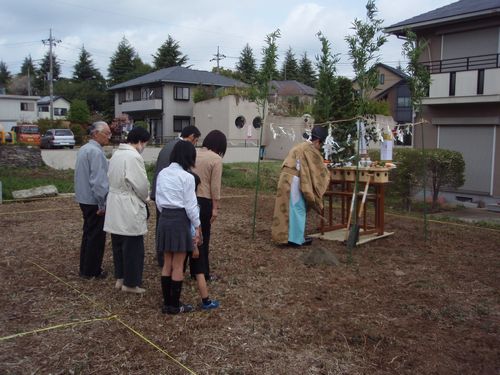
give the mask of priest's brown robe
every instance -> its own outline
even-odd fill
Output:
[[[306,141],[293,147],[288,154],[283,163],[278,184],[272,226],[272,240],[277,243],[284,244],[288,243],[289,212],[290,196],[290,189],[293,176],[298,176],[300,179],[300,189],[306,202],[307,209],[313,209],[321,214],[323,207],[323,196],[327,189],[330,181],[330,177],[327,169],[324,164],[322,155],[319,150],[314,147],[312,143]],[[300,160],[300,172],[296,168],[296,161]]]

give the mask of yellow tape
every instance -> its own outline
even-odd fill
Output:
[[[197,375],[194,371],[190,369],[176,359],[171,355],[138,331],[133,328],[127,324],[116,315],[111,316],[144,341],[162,353],[176,364],[187,371],[193,375]],[[109,314],[111,314],[107,309],[71,285],[42,266],[32,261],[28,261],[42,270],[55,278],[67,286],[75,291],[81,296],[89,301],[95,306],[100,308]]]
[[[191,374],[196,375],[196,373],[192,370],[187,367],[172,356],[170,354],[154,343],[149,339],[142,334],[131,327],[123,321],[118,317],[115,319],[139,337],[144,341],[162,353],[170,359],[179,366],[187,371]]]
[[[82,297],[86,299],[90,302],[95,306],[102,309],[103,310],[107,313],[111,315],[112,313],[104,307],[74,287],[59,277],[52,273],[48,270],[40,265],[34,262],[30,261],[27,262],[31,263],[50,275],[70,288],[76,292]]]
[[[111,320],[116,318],[116,314],[115,315],[102,318],[89,319],[85,320],[61,324],[53,326],[37,329],[30,331],[24,332],[3,337],[0,338],[0,341],[8,340],[14,338],[21,337],[27,335],[34,334],[47,331],[79,325],[94,322],[96,321]]]

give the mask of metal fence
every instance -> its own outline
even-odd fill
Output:
[[[500,54],[489,54],[487,55],[482,55],[448,59],[425,62],[423,64],[428,67],[431,74],[449,72],[467,71],[471,70],[500,68]]]

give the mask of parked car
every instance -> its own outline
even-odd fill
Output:
[[[23,143],[27,144],[40,145],[40,136],[39,129],[37,125],[29,124],[24,124],[18,125],[12,127],[11,131],[15,133],[15,143]]]
[[[47,149],[60,147],[61,148],[68,147],[72,149],[75,144],[75,138],[73,132],[69,129],[48,129],[41,139],[40,148],[47,148]]]

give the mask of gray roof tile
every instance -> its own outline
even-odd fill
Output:
[[[488,12],[486,11],[498,12],[500,9],[500,0],[461,0],[456,2],[436,9],[416,16],[389,26],[385,30],[386,32],[395,33],[407,27],[413,27],[419,24],[426,23],[437,23],[446,21],[449,17],[467,18],[471,16],[475,13]]]
[[[179,66],[175,66],[159,70],[113,86],[108,89],[113,90],[134,86],[139,86],[156,82],[167,83],[199,84],[225,87],[240,86],[247,86],[243,82],[224,76],[214,73],[206,71],[195,70]]]
[[[295,80],[288,80],[284,81],[272,80],[270,83],[270,93],[276,93],[279,95],[287,96],[292,95],[308,95],[313,96],[317,93],[315,89],[307,85],[302,83]]]

